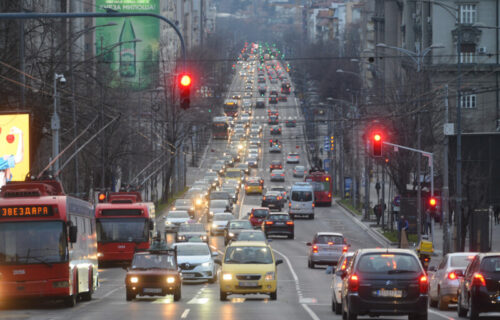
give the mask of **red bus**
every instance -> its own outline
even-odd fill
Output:
[[[136,249],[148,249],[150,245],[150,241],[151,235],[150,231],[154,229],[154,221],[150,214],[149,205],[148,203],[143,202],[139,192],[117,192],[115,193],[109,193],[106,198],[106,202],[97,204],[95,212],[97,229],[97,239],[98,261],[100,265],[121,262],[130,263]]]
[[[40,181],[9,182],[0,190],[0,300],[18,300],[26,298],[62,299],[68,307],[75,306],[77,299],[90,301],[97,286],[98,272],[95,216],[92,204],[65,194],[60,183],[54,180],[38,180]]]
[[[224,105],[223,108],[225,116],[232,117],[236,117],[238,116],[238,112],[239,106],[238,101],[231,99],[229,99],[224,101]]]
[[[216,139],[228,139],[229,135],[229,125],[228,121],[226,117],[216,117],[214,118],[213,119],[212,126],[212,130],[213,138]]]
[[[332,197],[333,189],[333,183],[330,175],[329,175],[323,171],[313,169],[308,172],[310,173],[305,176],[304,181],[312,184],[314,192],[315,200],[315,204],[318,205],[322,204],[323,205],[331,206]]]

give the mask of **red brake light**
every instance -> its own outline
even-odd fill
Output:
[[[266,197],[264,195],[262,199],[265,200],[266,200]]]
[[[291,203],[289,201],[288,206],[291,207]]]
[[[312,205],[313,209],[315,206],[314,202]]]
[[[342,262],[341,269],[342,271],[346,269],[347,265],[347,259],[344,259],[343,264]]]
[[[318,246],[317,245],[313,245],[312,249],[313,251],[313,253],[317,253],[318,251]]]
[[[328,245],[334,245],[334,243],[332,242],[328,242]]]
[[[357,292],[359,288],[359,279],[357,275],[356,274],[352,274],[349,278],[348,285],[348,290],[351,292]]]
[[[472,285],[481,286],[486,286],[485,280],[482,274],[478,273],[474,273],[473,278]]]
[[[448,279],[452,280],[456,280],[457,278],[457,276],[455,272],[453,271],[451,272],[449,272],[448,275]]]
[[[328,193],[328,197],[331,198],[332,194],[330,193]]]
[[[267,225],[271,225],[275,222],[271,221],[266,221],[265,224]]]
[[[419,286],[421,295],[422,294],[427,294],[428,290],[428,279],[426,275],[422,275],[419,280]]]
[[[294,222],[292,221],[287,221],[286,224],[289,225],[294,225]]]
[[[348,250],[348,246],[344,246],[343,249],[343,253],[346,253]]]

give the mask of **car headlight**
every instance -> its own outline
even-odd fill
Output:
[[[234,237],[234,233],[230,232],[229,231],[229,236],[232,237]]]
[[[214,222],[212,225],[213,228],[216,228],[217,226],[216,222],[215,224]]]
[[[174,283],[175,283],[175,277],[167,277],[166,279],[167,283],[171,284]]]
[[[183,236],[179,236],[176,238],[180,241],[181,240],[185,240],[185,237]]]
[[[166,226],[167,225],[171,225],[173,223],[170,221],[165,221]]]
[[[207,236],[203,235],[202,237],[201,235],[201,239],[204,241],[205,241],[207,240]]]
[[[191,207],[190,210],[193,211],[195,210],[194,207]]]
[[[211,210],[209,213],[212,217],[214,214]]]
[[[138,277],[131,277],[130,280],[131,283],[138,283],[139,281]]]
[[[200,266],[205,267],[210,267],[211,266],[211,262],[209,261],[202,263],[202,265]]]
[[[275,280],[275,272],[268,272],[267,274],[266,272],[265,279],[265,280],[269,281],[271,280]]]
[[[223,280],[228,281],[232,280],[233,278],[232,274],[228,273],[224,273],[222,277]]]
[[[97,257],[103,257],[103,253],[99,252],[97,253]]]
[[[197,199],[196,202],[197,205],[201,205],[202,204],[202,200],[201,199]]]

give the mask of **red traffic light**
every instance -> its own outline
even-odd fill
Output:
[[[183,87],[187,87],[191,85],[192,81],[191,77],[189,75],[185,74],[180,77],[180,85]]]
[[[429,205],[432,207],[436,207],[437,203],[437,202],[436,198],[432,197],[429,199]]]
[[[106,200],[106,194],[104,193],[100,193],[98,196],[98,200],[101,204],[102,203]]]
[[[382,139],[380,134],[376,133],[373,137],[374,141],[381,141],[381,139]]]
[[[379,133],[374,133],[372,137],[373,141],[372,142],[372,155],[375,157],[381,157],[382,155],[382,135]]]

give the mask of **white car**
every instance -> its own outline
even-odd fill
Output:
[[[217,278],[217,270],[213,258],[218,255],[217,251],[212,253],[207,243],[201,242],[193,243],[195,242],[182,242],[173,244],[177,250],[177,264],[181,270],[182,276],[182,280],[185,282],[203,282],[207,281],[210,283],[214,283]]]
[[[354,252],[345,252],[339,260],[332,277],[332,283],[331,288],[333,289],[332,296],[332,310],[337,314],[341,314],[341,309],[342,305],[341,300],[341,294],[343,279],[342,275],[346,270],[348,265],[354,254]]]
[[[300,161],[300,155],[297,153],[289,153],[287,157],[286,163],[299,163]]]
[[[176,232],[180,224],[187,223],[191,220],[188,211],[178,210],[180,211],[170,211],[168,212],[166,217],[165,218],[165,232]]]
[[[294,170],[293,171],[293,175],[294,177],[303,178],[307,172],[304,166],[295,166]]]
[[[211,235],[219,234],[224,232],[229,221],[233,220],[234,216],[230,213],[215,213],[213,217],[210,231]]]

